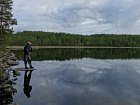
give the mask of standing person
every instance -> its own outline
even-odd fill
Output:
[[[32,44],[31,42],[27,42],[27,43],[24,47],[24,57],[23,61],[24,59],[25,69],[28,69],[27,64],[28,63],[30,67],[30,68],[34,68],[33,67],[31,63],[31,60],[30,55],[32,51],[31,43]]]

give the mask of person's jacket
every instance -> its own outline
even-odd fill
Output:
[[[24,54],[30,54],[28,53],[32,52],[32,48],[31,45],[28,44],[24,46]]]

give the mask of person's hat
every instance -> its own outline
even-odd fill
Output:
[[[28,41],[27,44],[32,44],[32,43]]]

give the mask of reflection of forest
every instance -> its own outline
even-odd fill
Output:
[[[103,48],[99,49],[100,48],[97,48],[93,49],[34,49],[31,56],[32,56],[32,59],[35,60],[41,61],[42,60],[66,60],[73,59],[86,58],[103,59],[131,59],[135,58],[136,59],[140,58],[140,49],[133,49],[135,48],[129,49],[112,49],[108,48],[108,49]],[[23,51],[21,50],[14,50],[13,52],[15,53],[18,58],[18,59],[22,59],[23,55]]]

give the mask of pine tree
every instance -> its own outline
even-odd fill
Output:
[[[12,10],[13,2],[12,0],[0,0],[0,41],[1,43],[0,44],[3,45],[6,40],[6,36],[7,34],[11,34],[13,31],[13,25],[17,25],[17,20],[13,18]]]

